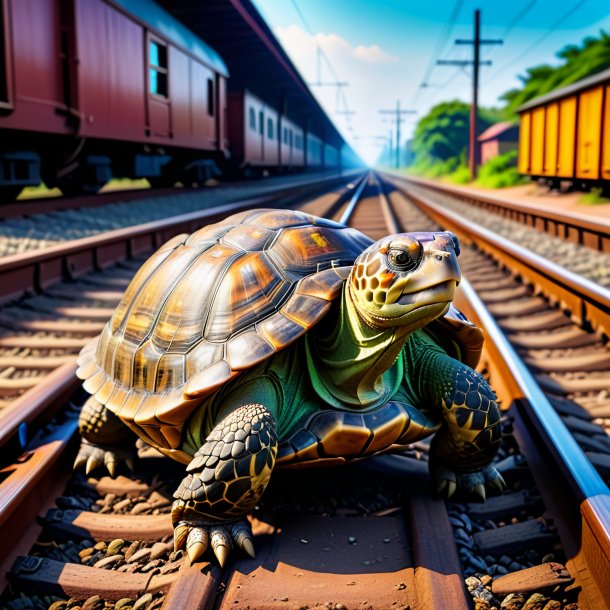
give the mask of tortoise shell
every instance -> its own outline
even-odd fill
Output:
[[[142,430],[160,447],[173,450],[180,445],[182,426],[202,397],[209,395],[240,372],[259,363],[296,340],[320,320],[338,295],[356,257],[373,242],[357,230],[298,211],[261,209],[237,214],[192,233],[175,236],[147,260],[132,280],[112,317],[100,335],[81,351],[77,375],[84,380],[84,388],[131,427]]]

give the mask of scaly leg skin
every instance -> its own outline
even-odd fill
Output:
[[[90,397],[84,405],[79,416],[78,426],[82,439],[80,449],[74,464],[74,470],[84,466],[87,475],[100,465],[105,465],[111,476],[115,476],[116,466],[123,461],[129,468],[133,470],[133,458],[135,454],[135,448],[125,449],[132,437],[131,433],[118,417],[98,402],[94,397]]]
[[[484,501],[486,497],[486,490],[504,491],[505,483],[499,472],[490,464],[500,445],[500,413],[494,392],[480,374],[454,360],[451,373],[445,369],[442,374],[450,374],[454,380],[442,398],[444,426],[436,434],[431,444],[429,468],[437,493],[449,498],[458,490],[477,496]]]
[[[245,517],[255,506],[267,486],[277,454],[278,443],[274,416],[261,404],[246,404],[233,411],[214,428],[187,468],[188,475],[184,478],[174,495],[176,499],[172,508],[172,521],[174,528],[174,545],[176,550],[184,545],[192,564],[211,546],[221,566],[223,566],[231,548],[235,545],[254,558],[254,552],[251,528]]]

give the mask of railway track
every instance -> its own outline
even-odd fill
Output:
[[[2,556],[12,563],[16,551],[26,554],[11,569],[12,596],[3,598],[9,608],[118,608],[281,608],[468,608],[463,577],[477,608],[503,607],[598,608],[600,580],[584,558],[579,564],[565,532],[578,530],[580,525],[557,510],[556,496],[566,478],[541,486],[538,466],[554,472],[558,466],[546,458],[530,459],[527,429],[512,406],[503,423],[504,443],[496,462],[510,488],[503,496],[489,498],[486,504],[443,503],[431,498],[427,482],[427,443],[419,443],[403,456],[380,456],[337,471],[313,471],[301,475],[278,472],[253,517],[258,556],[256,560],[238,559],[224,571],[206,563],[190,566],[171,547],[170,502],[181,473],[144,450],[136,478],[86,480],[83,475],[72,475],[59,458],[50,465],[43,464],[45,454],[70,455],[70,441],[76,429],[75,413],[82,398],[77,392],[69,399],[76,406],[68,412],[55,408],[55,418],[27,448],[25,455],[5,468],[0,486],[0,514],[3,532],[9,533],[2,543]],[[413,204],[372,177],[361,183],[351,201],[317,200],[303,206],[307,211],[343,220],[377,238],[395,231],[431,229],[430,223]],[[492,361],[489,348],[484,362],[507,407],[516,401],[515,382],[497,360]],[[486,322],[484,312],[474,298],[460,304],[479,321]],[[48,512],[40,525],[22,529],[56,497],[58,508]],[[467,271],[480,265],[468,249],[463,257]],[[37,409],[47,414],[51,400],[42,396]],[[570,498],[569,513],[580,514]],[[32,488],[43,501],[31,501]]]

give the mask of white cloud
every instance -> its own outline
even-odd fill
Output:
[[[354,56],[367,62],[374,63],[393,63],[398,61],[398,57],[385,53],[378,45],[374,44],[368,47],[361,45],[358,46],[353,49]]]
[[[314,37],[295,25],[291,25],[287,27],[277,27],[275,32],[285,48],[294,56],[301,56],[306,53],[310,53],[317,43],[325,53],[332,53],[341,52],[362,61],[369,63],[389,63],[398,61],[398,57],[388,54],[377,43],[369,46],[361,45],[354,46],[338,34],[317,33]]]
[[[388,99],[386,93],[395,83],[397,58],[388,53],[378,44],[354,44],[335,33],[318,33],[313,36],[295,24],[285,27],[276,27],[275,33],[284,48],[301,73],[305,81],[311,84],[312,91],[331,119],[333,119],[345,137],[362,156],[365,161],[372,162],[378,157],[382,142],[377,138],[387,135],[392,126],[384,122],[378,109],[393,107],[396,103],[394,97]],[[332,83],[337,79],[350,83],[339,95],[336,86],[315,86],[316,82]],[[352,116],[337,113],[346,110],[342,100],[343,94],[348,101],[349,110],[357,112]],[[317,48],[321,49],[332,66],[332,72],[324,58],[318,57]]]

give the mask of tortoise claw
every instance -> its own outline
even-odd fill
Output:
[[[113,478],[116,473],[117,465],[122,462],[126,462],[131,461],[132,466],[131,457],[125,449],[117,446],[98,446],[83,439],[76,459],[73,468],[76,470],[85,467],[85,474],[88,475],[103,464]]]
[[[188,535],[189,527],[185,524],[179,525],[175,528],[174,533],[174,552],[178,551],[183,545]]]
[[[189,528],[186,544],[186,549],[190,562],[193,563],[200,557],[201,557],[208,547],[209,535],[206,529],[199,527]]]
[[[478,496],[483,500],[481,501],[485,502],[486,498],[485,486],[482,484],[478,484],[473,488],[472,493]]]
[[[87,460],[85,468],[85,474],[88,475],[99,466],[101,465],[101,462],[96,459],[96,457],[92,455]]]
[[[210,523],[206,524],[196,519],[182,518],[185,505],[180,499],[174,503],[174,550],[177,551],[184,546],[191,563],[198,561],[210,547],[217,559],[220,566],[224,568],[232,548],[237,547],[250,557],[254,558],[254,547],[250,524],[245,519],[238,522],[221,524],[217,523]]]
[[[436,485],[435,486],[436,493],[442,495],[449,500],[456,492],[460,491],[476,499],[485,502],[488,491],[501,492],[505,489],[506,485],[503,479],[496,469],[490,465],[480,471],[476,472],[463,473],[454,471],[441,464],[438,463],[430,465],[430,470],[431,476]]]

